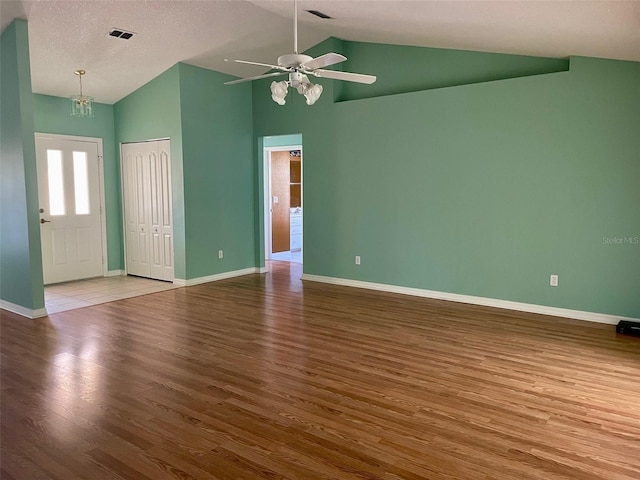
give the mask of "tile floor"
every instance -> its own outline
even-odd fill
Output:
[[[132,297],[171,289],[179,287],[171,283],[131,276],[117,276],[115,277],[103,277],[45,286],[45,305],[47,312],[51,314]]]
[[[286,252],[272,253],[271,260],[276,261],[285,261],[297,263],[302,263],[302,251],[284,251]]]

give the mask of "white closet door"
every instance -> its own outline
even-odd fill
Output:
[[[145,214],[145,206],[148,202],[145,193],[145,170],[145,156],[135,144],[124,144],[122,148],[123,162],[123,194],[125,225],[126,263],[127,273],[146,277],[150,277],[150,269],[148,259],[148,238],[146,234],[147,220]]]
[[[173,251],[171,214],[170,149],[169,140],[160,141],[122,144],[124,213],[125,220],[126,264],[128,274],[170,281],[173,279]]]
[[[169,140],[157,142],[157,149],[149,153],[150,167],[151,211],[150,219],[151,223],[151,276],[158,279],[173,280],[173,252],[171,210],[170,160]]]

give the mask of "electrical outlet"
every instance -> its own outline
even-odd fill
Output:
[[[219,259],[223,259],[224,255],[223,250],[219,250],[218,253],[218,257]]]
[[[355,263],[356,265],[360,265],[361,263],[361,257],[359,256],[355,256]]]
[[[550,286],[558,286],[559,279],[558,275],[556,275],[552,274],[551,276],[550,274]]]

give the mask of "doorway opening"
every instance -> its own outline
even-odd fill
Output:
[[[265,196],[264,200],[265,212],[265,261],[282,261],[302,264],[303,257],[303,157],[301,144],[270,146],[265,141],[264,156],[264,188]],[[279,137],[269,137],[273,141]],[[294,137],[301,139],[299,135]]]

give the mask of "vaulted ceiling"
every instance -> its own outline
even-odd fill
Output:
[[[78,83],[73,71],[80,68],[87,70],[84,81],[85,93],[104,103],[115,103],[179,61],[243,77],[262,73],[261,68],[224,61],[237,58],[273,64],[278,56],[293,51],[293,0],[0,0],[0,26],[3,30],[15,17],[28,19],[33,92],[61,96],[77,93]],[[299,45],[301,51],[331,36],[347,40],[470,50],[565,58],[576,55],[640,61],[640,1],[539,0],[467,1],[395,0],[299,0]],[[113,27],[136,33],[129,41],[109,36]],[[332,17],[322,20],[306,10],[318,10]]]

